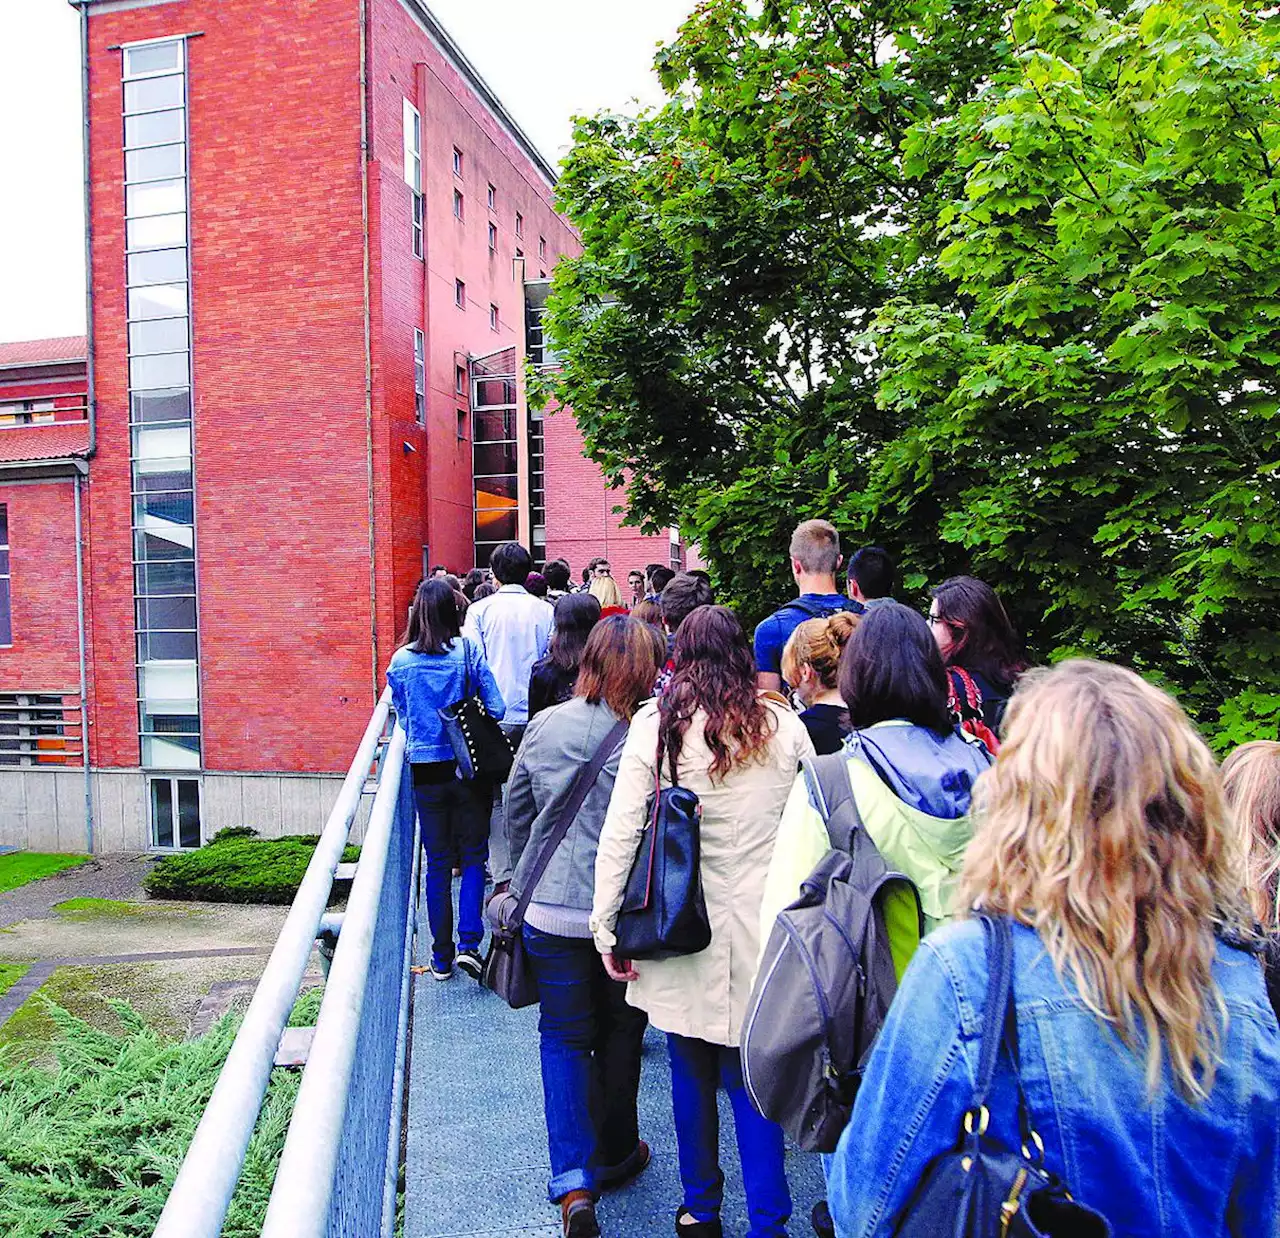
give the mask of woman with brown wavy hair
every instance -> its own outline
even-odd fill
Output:
[[[991,1137],[1011,1148],[1027,1144],[1080,1201],[1107,1216],[1116,1238],[1199,1238],[1203,1235],[1257,1236],[1277,1233],[1280,1142],[1280,1035],[1250,943],[1251,918],[1243,884],[1243,862],[1213,757],[1175,701],[1125,668],[1077,659],[1025,676],[1010,705],[1000,758],[975,789],[976,832],[962,874],[962,903],[1014,923],[1013,989],[1021,1083],[1035,1139],[1019,1129],[1015,1064],[1003,1049],[986,1109]],[[863,1238],[890,1233],[928,1162],[953,1146],[972,1097],[987,972],[983,926],[972,918],[930,934],[916,953],[873,1050],[848,1129],[835,1154],[828,1180],[831,1211],[841,1235]]]
[[[755,1112],[744,1088],[737,1046],[759,954],[759,910],[778,825],[801,758],[814,752],[805,727],[782,701],[756,690],[754,662],[745,633],[733,612],[722,606],[700,606],[683,619],[676,636],[673,673],[659,702],[642,706],[633,719],[597,851],[591,927],[609,975],[629,981],[628,1001],[646,1011],[653,1025],[667,1033],[683,1199],[677,1214],[677,1232],[687,1238],[719,1238],[723,1180],[719,1164],[718,1085],[723,1084],[732,1102],[752,1238],[785,1236],[791,1201],[783,1166],[784,1141],[781,1129]],[[614,956],[614,925],[655,786],[677,783],[696,792],[702,804],[700,874],[713,937],[707,949],[695,955],[634,963]]]

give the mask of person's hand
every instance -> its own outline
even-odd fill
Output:
[[[611,979],[618,982],[628,982],[637,980],[639,976],[630,960],[619,958],[611,952],[601,954],[601,960],[606,972]]]

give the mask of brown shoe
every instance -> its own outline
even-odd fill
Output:
[[[601,1190],[616,1190],[630,1183],[647,1167],[651,1159],[651,1151],[647,1142],[640,1140],[633,1151],[618,1164],[598,1169],[596,1175],[597,1187]]]
[[[600,1230],[596,1215],[594,1199],[590,1191],[576,1190],[570,1192],[561,1198],[562,1224],[564,1238],[599,1238]]]

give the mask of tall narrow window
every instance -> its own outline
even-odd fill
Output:
[[[545,261],[546,257],[546,242],[545,237],[539,236],[538,241],[538,255],[539,259]]]
[[[523,238],[523,217],[520,212],[516,212],[515,217],[515,236]]]
[[[495,331],[499,331],[499,309],[497,305],[491,303],[489,309],[489,318],[491,330]]]
[[[466,303],[466,286],[464,281],[459,279],[455,281],[455,305],[459,308],[465,309]]]
[[[464,161],[464,157],[462,151],[455,146],[452,151],[453,165],[453,174],[458,177],[463,177]]]
[[[416,257],[423,257],[423,219],[424,211],[421,178],[421,118],[417,110],[408,100],[403,99],[403,112],[404,178],[411,190],[412,250]]]
[[[488,225],[488,245],[491,252],[496,251],[498,238],[496,225],[491,222]]]
[[[457,365],[455,368],[455,393],[459,395],[465,396],[466,392],[467,371],[465,366]]]
[[[415,419],[419,425],[425,425],[425,335],[420,329],[414,328],[414,389]]]
[[[202,760],[199,682],[189,304],[191,275],[188,254],[188,139],[185,40],[175,39],[123,48],[124,162],[128,343],[128,369],[137,694],[141,767],[167,772],[153,781],[152,838],[154,846],[199,845],[199,787],[195,779],[170,777],[171,771],[199,769]]]
[[[456,435],[458,441],[466,441],[467,412],[463,409],[456,409],[457,424]]]
[[[464,219],[464,198],[462,193],[455,189],[453,195],[453,211],[454,217],[460,221]]]
[[[487,187],[487,208],[492,211],[496,209],[496,187],[490,183]]]
[[[7,509],[7,505],[0,504],[0,646],[12,646],[11,595],[10,556]]]

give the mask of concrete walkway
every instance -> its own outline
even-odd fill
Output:
[[[547,1202],[548,1157],[538,1053],[537,1006],[515,1012],[463,974],[439,983],[428,974],[416,978],[406,1174],[405,1238],[560,1238],[559,1211]],[[654,1161],[639,1179],[621,1192],[606,1195],[597,1210],[604,1238],[673,1234],[674,1213],[681,1200],[665,1038],[650,1028],[645,1044],[640,1102],[642,1135],[653,1147]],[[731,1113],[721,1093],[721,1164],[726,1177],[724,1231],[731,1238],[742,1238],[748,1227]],[[812,1234],[808,1213],[824,1192],[819,1157],[790,1150],[787,1170],[795,1205],[789,1232],[799,1238]],[[418,942],[430,941],[424,930]]]

